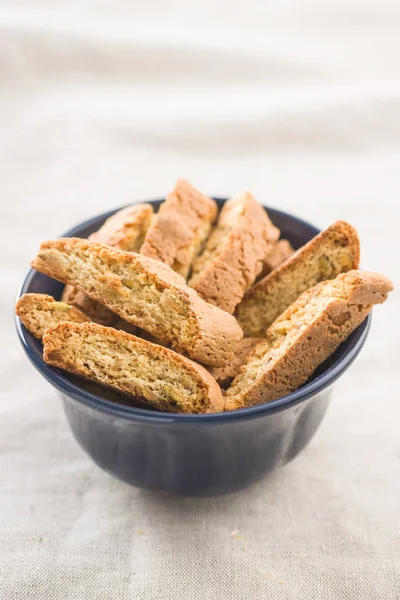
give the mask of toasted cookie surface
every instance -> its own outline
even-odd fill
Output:
[[[338,221],[310,241],[291,256],[277,268],[250,288],[237,308],[235,314],[246,336],[262,337],[267,327],[306,290],[321,281],[335,278],[339,273],[358,268],[360,252],[359,240],[356,230],[346,222]]]
[[[262,269],[264,260],[273,247],[279,236],[279,231],[271,222],[264,208],[258,204],[251,194],[247,193],[239,197],[226,202],[221,211],[216,227],[212,232],[201,255],[195,260],[189,285],[195,289],[202,298],[228,312],[232,314],[236,306],[241,300],[247,288],[251,286]]]
[[[187,285],[181,276],[162,263],[138,254],[125,252],[103,245],[76,238],[62,238],[43,243],[37,256],[32,263],[32,267],[65,283],[73,285],[92,298],[104,305],[127,321],[145,330],[162,341],[170,343],[175,350],[186,354],[202,363],[215,366],[223,366],[232,358],[236,345],[242,337],[242,332],[235,318],[222,310],[205,302]]]
[[[143,398],[154,407],[165,411],[188,413],[199,413],[223,410],[223,400],[219,386],[206,369],[192,361],[168,349],[139,338],[127,333],[93,323],[80,325],[69,323],[62,323],[47,330],[44,336],[44,359],[47,363],[88,379],[114,388],[125,393]]]
[[[16,305],[16,313],[24,325],[36,338],[41,339],[44,333],[47,328],[61,322],[69,321],[77,323],[82,323],[91,320],[82,311],[66,303],[57,301],[51,296],[45,294],[31,293],[26,293],[18,301]]]
[[[306,382],[315,370],[349,335],[359,325],[363,322],[374,304],[383,303],[393,288],[392,283],[385,277],[379,274],[354,270],[340,275],[336,279],[322,282],[302,294],[268,329],[265,341],[256,346],[240,369],[231,386],[226,393],[226,409],[230,410],[258,404],[279,398],[296,389]]]
[[[89,240],[108,245],[126,251],[135,252],[139,251],[153,216],[153,205],[143,203],[129,206],[117,212],[106,220],[100,229],[89,236]],[[72,286],[66,285],[63,292],[62,300],[73,305],[82,310],[94,321],[104,325],[108,325],[133,332],[133,328],[121,319],[106,307],[97,302]]]
[[[151,258],[162,261],[184,277],[187,278],[194,260],[209,234],[212,225],[217,215],[218,207],[214,200],[204,195],[187,182],[179,179],[174,189],[167,197],[165,202],[161,205],[148,230],[142,247],[141,253]]]

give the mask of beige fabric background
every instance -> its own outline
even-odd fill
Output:
[[[0,596],[1,600],[250,599],[400,599],[400,502],[399,295],[376,309],[370,338],[359,359],[337,385],[333,403],[318,434],[299,458],[255,487],[235,495],[212,500],[182,500],[139,491],[116,481],[93,465],[73,440],[54,392],[29,365],[18,344],[11,319],[15,289],[40,241],[58,234],[88,216],[125,203],[165,194],[182,175],[209,194],[233,194],[249,189],[262,201],[297,214],[323,227],[342,217],[358,227],[362,241],[364,267],[383,271],[399,284],[400,110],[400,6],[397,0],[302,0],[213,2],[100,0],[44,2],[4,0],[0,9],[0,196],[2,377],[0,411]]]

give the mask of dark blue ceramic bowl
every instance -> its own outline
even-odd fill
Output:
[[[214,496],[240,490],[256,482],[277,467],[291,460],[305,447],[316,431],[325,413],[330,400],[333,382],[344,373],[359,353],[367,337],[371,317],[365,321],[316,372],[310,381],[297,391],[282,398],[260,406],[225,413],[201,415],[181,415],[153,411],[125,396],[76,378],[45,364],[42,358],[42,346],[17,320],[17,331],[23,347],[32,363],[60,394],[68,421],[77,441],[99,466],[119,478],[135,486],[185,496]],[[318,233],[318,229],[299,219],[274,209],[268,209],[271,219],[296,249]],[[28,292],[47,293],[59,299],[63,285],[37,272],[30,270],[22,285],[18,296]],[[115,210],[82,223],[68,232],[64,236],[86,237],[100,227]],[[162,200],[152,201],[156,209]],[[224,200],[216,199],[221,206]]]

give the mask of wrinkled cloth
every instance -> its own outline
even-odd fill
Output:
[[[185,177],[205,193],[223,196],[250,190],[262,202],[300,216],[323,228],[339,218],[356,225],[362,241],[362,267],[383,272],[399,284],[398,226],[400,189],[400,8],[397,0],[364,0],[215,2],[92,0],[86,2],[5,0],[0,8],[0,199],[2,375],[0,414],[0,598],[6,600],[157,600],[371,599],[393,600],[400,597],[399,295],[395,292],[385,306],[375,308],[369,340],[356,362],[336,385],[333,401],[325,419],[309,446],[292,462],[249,490],[217,499],[179,499],[138,490],[121,483],[95,466],[72,438],[56,393],[29,364],[16,338],[12,316],[15,291],[41,241],[55,237],[85,218],[127,203],[166,195],[178,177]]]

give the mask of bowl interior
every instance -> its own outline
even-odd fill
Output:
[[[137,413],[139,408],[142,414],[163,415],[171,419],[205,418],[205,415],[173,415],[152,410],[140,401],[69,374],[50,367],[42,359],[42,343],[33,337],[17,318],[17,330],[22,344],[29,358],[42,374],[47,379],[61,391],[81,400],[95,404],[111,411],[118,407],[127,407]],[[337,378],[355,358],[364,343],[369,328],[371,316],[349,336],[349,337],[315,372],[308,382],[295,392],[285,397],[261,406],[224,413],[225,416],[237,413],[256,413],[261,407],[265,410],[278,410],[290,403],[296,403],[308,397]],[[320,232],[317,228],[298,218],[278,210],[266,207],[271,220],[281,231],[283,237],[289,240],[296,250]],[[64,285],[34,270],[30,270],[19,291],[18,298],[26,293],[44,293],[60,299]],[[100,228],[106,219],[120,208],[118,208],[79,224],[61,237],[80,237],[85,238]],[[164,199],[151,201],[156,211]],[[216,198],[217,203],[221,207],[226,199]]]

